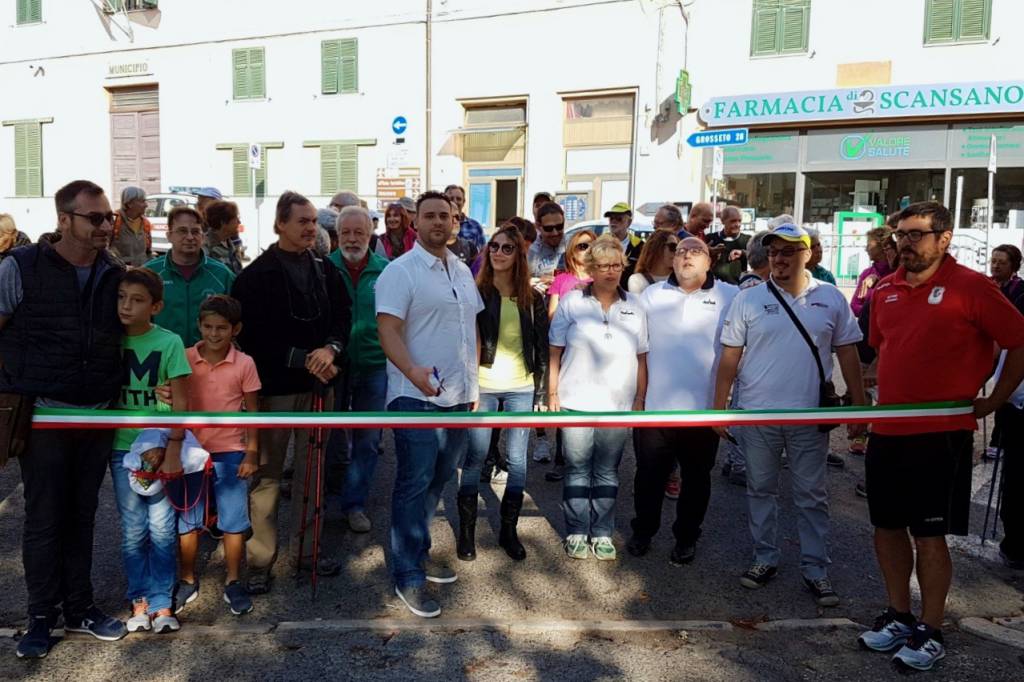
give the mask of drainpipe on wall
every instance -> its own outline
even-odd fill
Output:
[[[690,0],[689,4],[681,0],[676,0],[684,23],[684,34],[683,38],[684,42],[683,69],[688,71],[688,40],[689,18],[686,8],[693,5],[696,0]],[[678,137],[677,148],[677,158],[682,159],[685,152],[685,146],[683,132],[683,126],[684,114],[679,120],[677,133]]]
[[[425,58],[426,79],[425,94],[425,138],[426,142],[425,171],[425,183],[423,189],[428,192],[432,187],[432,50],[432,0],[426,0]]]

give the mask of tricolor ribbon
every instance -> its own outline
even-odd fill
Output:
[[[463,428],[570,427],[699,427],[753,425],[809,425],[823,423],[893,423],[906,422],[938,424],[949,418],[973,414],[971,402],[942,402],[904,405],[766,410],[607,412],[327,412],[224,413],[182,412],[176,413],[139,411],[37,408],[33,418],[34,429],[177,428],[306,428],[318,426],[329,428]]]

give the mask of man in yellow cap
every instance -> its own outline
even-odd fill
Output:
[[[622,242],[623,249],[628,262],[622,273],[621,285],[624,289],[629,278],[633,273],[644,244],[643,240],[629,230],[632,219],[632,212],[627,202],[617,202],[603,216],[609,220],[610,232]]]

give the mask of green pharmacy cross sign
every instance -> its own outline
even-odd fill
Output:
[[[689,75],[687,70],[681,70],[676,82],[675,100],[676,110],[680,115],[685,116],[689,110],[691,103],[692,86],[689,80]]]

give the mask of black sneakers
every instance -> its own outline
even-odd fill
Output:
[[[677,542],[674,546],[670,554],[669,560],[672,565],[677,566],[682,566],[690,563],[695,559],[696,551],[696,547],[694,543],[684,544]]]
[[[16,654],[17,658],[34,659],[44,658],[48,654],[50,647],[50,639],[53,627],[53,619],[45,616],[36,616],[30,618],[27,630],[21,637],[16,648]]]
[[[749,589],[758,589],[764,586],[773,578],[777,575],[777,567],[755,562],[740,578],[740,584]]]
[[[812,580],[804,577],[804,583],[812,593],[815,601],[818,606],[827,607],[833,607],[839,605],[840,600],[837,594],[834,590],[830,581],[827,577],[824,577]]]

